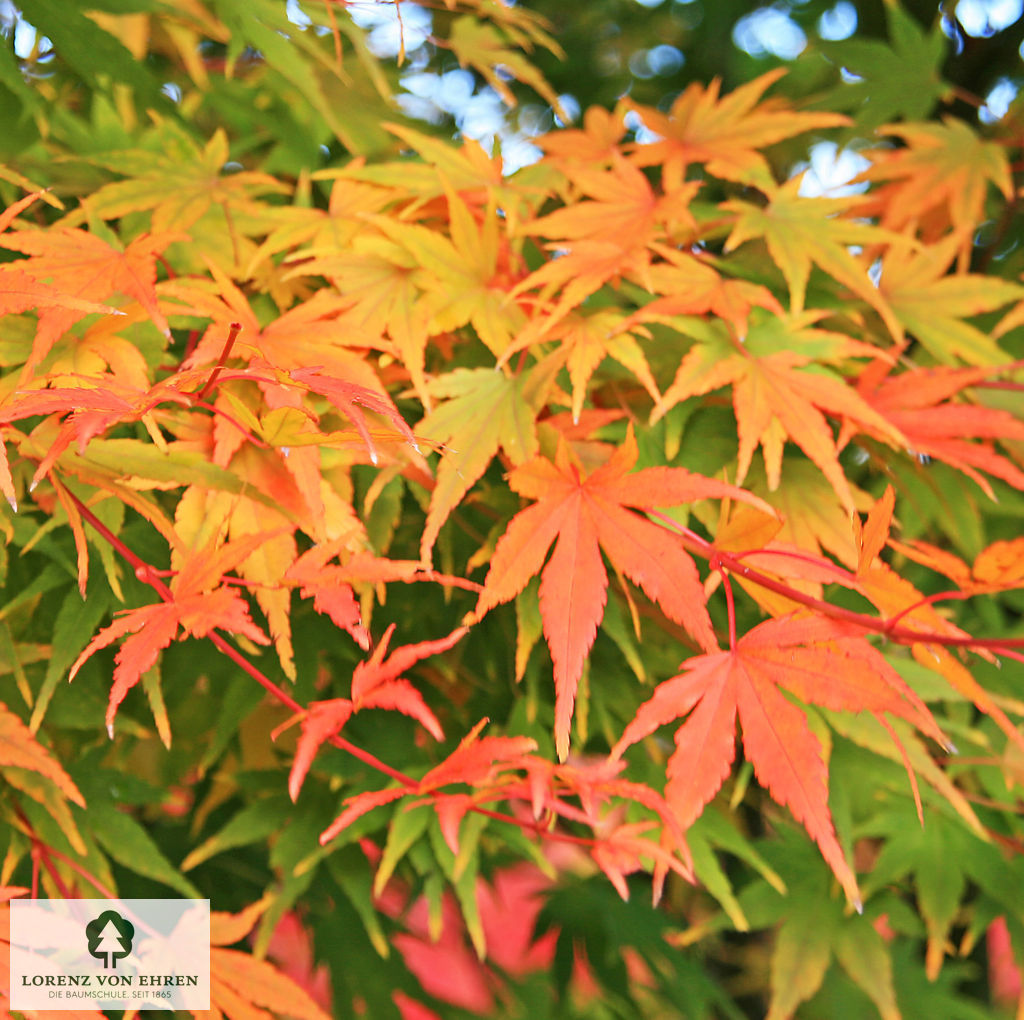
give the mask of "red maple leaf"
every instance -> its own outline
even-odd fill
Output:
[[[653,467],[630,474],[639,453],[631,430],[606,463],[585,477],[563,442],[553,462],[539,456],[510,472],[509,483],[516,492],[539,502],[516,515],[498,542],[476,610],[476,616],[516,596],[543,567],[539,595],[544,634],[551,651],[556,689],[555,732],[558,755],[564,761],[569,746],[569,728],[578,680],[604,611],[608,581],[601,555],[602,549],[614,566],[659,604],[669,618],[685,627],[705,651],[717,648],[702,586],[694,562],[671,533],[628,509],[652,510],[708,498],[737,498],[772,513],[763,501],[731,485],[695,474],[681,468]],[[543,563],[551,543],[558,540],[547,567]]]
[[[617,759],[627,747],[677,718],[688,717],[675,733],[676,749],[668,762],[666,799],[683,827],[690,826],[722,786],[734,761],[736,718],[740,722],[745,755],[760,782],[777,802],[788,807],[816,842],[852,902],[859,903],[856,880],[836,837],[828,805],[828,767],[819,741],[810,728],[805,714],[780,692],[782,686],[807,703],[833,710],[869,711],[879,718],[885,713],[902,718],[944,745],[948,744],[926,706],[855,626],[824,618],[783,618],[766,621],[741,638],[733,649],[693,657],[683,663],[683,672],[661,684],[627,727],[611,754]]]
[[[398,648],[385,660],[389,642],[395,628],[392,623],[369,659],[356,666],[352,677],[351,698],[339,698],[313,703],[303,716],[300,736],[289,780],[289,793],[294,801],[297,797],[310,766],[320,746],[339,731],[356,711],[373,708],[399,711],[416,719],[438,740],[445,738],[440,724],[415,687],[400,675],[421,659],[447,650],[459,641],[467,630],[461,626],[445,637]]]
[[[171,599],[124,612],[110,625],[99,632],[76,659],[69,674],[69,681],[73,679],[85,661],[97,651],[130,634],[116,655],[112,686],[105,721],[111,735],[118,706],[129,691],[154,664],[160,652],[176,638],[179,626],[190,636],[205,637],[218,628],[241,635],[259,644],[269,644],[269,639],[251,619],[247,603],[235,590],[220,583],[225,572],[233,568],[269,537],[267,533],[258,533],[213,549],[215,541],[191,553],[170,583]]]

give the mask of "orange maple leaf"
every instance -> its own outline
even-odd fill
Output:
[[[171,600],[122,612],[116,621],[99,632],[77,658],[70,671],[69,681],[73,679],[83,664],[97,651],[130,634],[116,655],[112,686],[105,721],[111,735],[118,706],[130,690],[156,661],[160,652],[176,638],[179,626],[190,636],[205,637],[218,628],[244,636],[259,644],[269,644],[269,639],[251,620],[247,603],[232,589],[220,583],[225,573],[251,554],[254,548],[272,536],[262,533],[215,548],[216,538],[206,547],[192,551],[170,583]]]
[[[17,715],[0,702],[0,768],[13,767],[32,771],[51,781],[65,797],[84,808],[86,803],[80,791],[61,765],[39,741]]]
[[[46,231],[28,230],[0,235],[0,246],[31,256],[17,264],[16,270],[75,298],[92,300],[123,294],[139,302],[159,329],[169,338],[170,332],[167,321],[159,307],[156,294],[156,256],[171,243],[188,237],[180,232],[168,232],[152,235],[141,235],[120,250],[93,234],[77,229],[51,229]],[[84,313],[65,304],[46,306],[41,301],[40,320],[28,367],[33,367],[42,360],[56,341]]]
[[[271,1016],[286,1016],[301,1020],[329,1020],[328,1016],[303,987],[265,960],[257,959],[247,952],[226,947],[243,939],[269,905],[268,897],[235,915],[212,911],[210,918],[211,956],[210,1011],[192,1011],[196,1019],[227,1016],[233,1020],[266,1020]]]
[[[858,179],[886,183],[866,197],[865,214],[879,212],[883,226],[898,230],[925,220],[931,228],[929,236],[951,229],[958,239],[962,259],[970,250],[976,225],[985,220],[985,205],[990,183],[996,186],[1008,202],[1013,194],[1013,180],[1005,146],[998,141],[982,137],[963,121],[948,116],[943,123],[927,123],[891,125],[880,129],[880,134],[897,136],[905,145],[866,152],[872,164]]]
[[[640,165],[664,164],[664,175],[671,180],[683,180],[688,165],[700,162],[712,176],[761,187],[775,183],[769,166],[759,149],[813,129],[849,125],[849,118],[831,113],[796,112],[787,107],[784,100],[772,99],[760,102],[764,92],[786,72],[780,68],[763,75],[720,98],[721,81],[717,78],[707,86],[694,82],[676,99],[667,115],[652,108],[630,103],[649,129],[662,137],[656,142],[636,145],[633,157]]]
[[[787,438],[796,443],[825,475],[848,513],[854,510],[853,496],[838,457],[839,446],[822,411],[860,423],[861,427],[894,446],[908,445],[897,427],[838,377],[813,362],[813,356],[835,351],[835,356],[871,350],[845,336],[806,328],[817,313],[805,313],[760,324],[755,320],[742,344],[729,335],[725,323],[707,323],[692,318],[679,323],[680,328],[701,340],[685,355],[654,419],[681,400],[732,384],[739,443],[737,481],[745,479],[756,446],[762,446],[769,489],[779,488],[784,445]],[[788,347],[781,344],[788,337]]]
[[[437,741],[445,738],[440,723],[411,683],[400,675],[421,659],[448,650],[464,636],[466,629],[462,626],[443,638],[398,648],[385,660],[389,642],[396,626],[392,624],[369,659],[357,665],[352,675],[351,697],[313,703],[302,718],[301,733],[289,779],[289,793],[293,800],[297,798],[306,774],[320,746],[330,737],[339,732],[351,716],[361,710],[377,708],[402,712],[420,722]]]
[[[320,843],[324,845],[358,818],[377,807],[406,796],[431,796],[445,839],[456,853],[458,848],[457,833],[459,823],[466,812],[477,801],[495,799],[494,791],[487,788],[501,775],[511,770],[526,767],[531,761],[529,755],[538,747],[533,739],[520,736],[478,736],[488,720],[484,718],[464,737],[450,755],[427,773],[419,782],[409,785],[363,792],[347,798],[345,810],[320,836]],[[437,795],[442,788],[451,783],[466,784],[475,788],[472,797],[461,794]]]
[[[1011,540],[1002,540],[991,544],[980,552],[971,566],[952,553],[920,540],[915,540],[905,543],[890,539],[888,543],[891,548],[918,563],[947,576],[966,594],[982,594],[1024,587],[1024,537]]]
[[[878,362],[861,372],[857,385],[859,397],[906,438],[906,445],[919,456],[936,459],[963,472],[993,498],[993,491],[982,470],[1019,489],[1024,489],[1024,471],[994,449],[992,440],[1024,440],[1024,423],[1009,411],[952,400],[972,386],[993,375],[993,368],[954,368],[942,366],[889,375],[890,366]],[[867,421],[863,419],[861,426],[865,432],[879,436]],[[852,433],[852,427],[847,423],[842,431],[844,437]]]
[[[745,754],[759,780],[777,802],[788,807],[815,840],[851,901],[859,904],[856,881],[836,837],[828,805],[828,770],[823,751],[803,712],[784,697],[778,688],[785,687],[804,702],[835,710],[868,711],[879,717],[885,713],[904,719],[946,746],[947,742],[925,705],[856,627],[824,618],[786,618],[764,622],[741,638],[734,649],[696,656],[683,663],[684,672],[662,683],[634,717],[611,753],[615,759],[630,745],[677,718],[688,717],[675,734],[676,749],[669,761],[666,797],[684,828],[692,824],[728,777],[735,754],[735,724],[739,717]]]
[[[517,514],[499,540],[474,614],[478,617],[496,605],[514,598],[541,569],[540,603],[544,634],[552,654],[556,692],[555,731],[557,751],[563,761],[568,751],[570,722],[579,677],[603,613],[608,581],[601,557],[602,548],[616,568],[644,590],[672,620],[684,626],[705,650],[717,647],[696,567],[675,536],[626,507],[651,510],[707,498],[737,498],[772,512],[763,501],[736,487],[677,468],[653,467],[630,474],[639,453],[631,427],[624,441],[605,464],[585,478],[563,442],[554,462],[538,457],[512,471],[508,481],[515,491],[538,502]],[[544,561],[549,548],[557,538],[556,550],[545,568]]]

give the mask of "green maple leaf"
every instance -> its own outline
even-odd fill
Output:
[[[823,97],[816,106],[826,109],[852,111],[856,118],[858,134],[864,134],[896,119],[927,120],[935,104],[947,96],[951,88],[941,77],[939,69],[945,55],[946,41],[937,23],[929,33],[925,33],[914,17],[895,5],[886,5],[890,43],[860,38],[818,43],[825,57],[858,77],[859,81],[842,83]]]

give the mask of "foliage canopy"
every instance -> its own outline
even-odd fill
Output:
[[[212,1017],[567,1016],[973,1017],[1017,1001],[1024,948],[1024,860],[1020,814],[1024,556],[1024,289],[1015,239],[1022,126],[1016,108],[986,127],[944,75],[945,36],[894,2],[884,5],[884,37],[815,42],[792,68],[731,67],[727,84],[695,72],[668,101],[637,88],[534,140],[544,157],[509,174],[499,151],[411,117],[407,70],[375,53],[373,12],[385,7],[416,74],[469,72],[491,102],[526,100],[567,121],[572,111],[553,61],[563,34],[532,7],[466,0],[425,7],[262,0],[100,0],[83,6],[23,0],[36,43],[0,48],[0,250],[0,529],[0,883],[5,895],[209,896],[217,913]],[[814,187],[801,166],[824,139],[859,153],[864,169],[850,188]]]

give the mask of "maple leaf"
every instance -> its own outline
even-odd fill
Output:
[[[316,171],[311,175],[314,180],[333,178],[364,180],[398,189],[399,193],[417,195],[424,199],[441,195],[448,188],[453,189],[468,201],[470,197],[486,203],[492,194],[512,216],[523,200],[521,190],[511,186],[503,171],[503,163],[499,151],[489,152],[476,140],[462,136],[460,145],[456,147],[449,141],[420,133],[407,126],[386,122],[381,125],[423,158],[421,163],[407,161],[361,166],[351,164],[345,168]]]
[[[558,97],[542,75],[517,48],[510,48],[509,41],[531,50],[535,40],[557,55],[563,55],[559,45],[537,25],[530,26],[529,33],[510,23],[503,26],[504,30],[465,14],[455,20],[451,26],[448,42],[461,67],[471,67],[481,74],[509,107],[516,106],[516,98],[498,71],[499,65],[515,78],[530,86],[547,101],[562,121],[572,120],[565,111]]]
[[[739,337],[746,333],[748,319],[753,306],[760,306],[784,318],[784,312],[780,304],[766,287],[743,280],[731,279],[719,273],[710,258],[703,258],[660,245],[656,248],[668,262],[650,266],[647,275],[652,290],[660,295],[631,315],[626,321],[627,326],[636,322],[659,321],[671,323],[671,317],[677,315],[696,315],[710,313],[728,322]]]
[[[227,208],[266,193],[286,193],[289,189],[271,175],[254,171],[223,172],[230,158],[227,133],[219,127],[202,150],[185,130],[163,121],[164,136],[162,149],[141,149],[116,152],[95,161],[128,179],[103,185],[90,196],[89,207],[93,214],[109,220],[134,212],[152,210],[151,230],[155,235],[170,230],[187,230],[214,205]],[[73,224],[85,219],[85,209],[78,209],[65,218],[64,223]]]
[[[329,1020],[328,1016],[316,1003],[305,989],[265,960],[255,958],[249,953],[227,947],[242,940],[252,929],[255,923],[271,903],[266,897],[237,914],[210,912],[211,967],[210,982],[211,1008],[235,1020],[263,1020],[272,1015],[286,1015],[297,1020]],[[193,1010],[193,1014],[198,1020],[209,1014]]]
[[[190,399],[174,390],[173,386],[162,383],[150,389],[141,390],[129,385],[120,385],[115,379],[107,377],[103,385],[97,385],[93,380],[82,378],[80,386],[22,390],[0,410],[0,424],[41,414],[67,414],[67,418],[39,464],[31,482],[30,489],[46,476],[65,449],[73,442],[77,442],[79,453],[85,453],[90,440],[120,421],[141,420],[151,435],[161,435],[150,412],[162,402],[169,401],[187,405]]]
[[[985,217],[985,204],[990,183],[995,185],[1008,201],[1013,193],[1012,175],[1004,146],[977,134],[963,121],[946,116],[943,123],[889,125],[881,133],[897,137],[905,143],[904,147],[875,150],[864,154],[873,164],[857,179],[873,182],[890,182],[866,196],[865,213],[879,212],[882,227],[898,230],[938,214],[943,228],[951,228],[959,240],[961,259],[965,258],[973,242],[973,230]]]
[[[427,328],[431,334],[451,331],[470,323],[491,352],[499,356],[508,345],[513,334],[524,320],[523,313],[508,301],[508,289],[513,280],[515,263],[495,208],[490,206],[481,212],[478,222],[464,201],[452,190],[447,191],[450,238],[419,224],[405,223],[381,216],[369,217],[385,236],[400,247],[397,260],[403,272],[391,276],[408,277],[415,290],[407,296],[414,309],[421,301],[428,318]],[[407,317],[415,314],[411,308],[402,312]],[[406,345],[398,343],[405,356]]]
[[[957,556],[932,544],[919,540],[913,540],[906,544],[890,538],[887,542],[891,548],[912,560],[944,575],[951,579],[963,593],[979,594],[1011,589],[1024,586],[1024,538],[994,542],[980,552],[971,566],[967,564]]]
[[[579,164],[590,165],[606,163],[614,161],[619,151],[618,144],[626,133],[624,110],[617,108],[613,113],[597,106],[592,106],[583,113],[583,129],[561,129],[532,139],[549,157],[574,169]]]
[[[433,545],[446,519],[484,472],[500,448],[515,466],[537,454],[538,446],[534,419],[546,388],[544,377],[538,377],[538,368],[527,374],[513,377],[492,369],[455,369],[430,382],[430,392],[436,397],[446,399],[417,425],[416,434],[424,439],[445,444],[430,502],[420,545],[421,559],[429,563]]]
[[[587,198],[532,221],[521,230],[525,234],[543,236],[554,241],[560,246],[566,242],[585,240],[613,240],[625,249],[639,248],[662,236],[674,237],[679,228],[689,231],[697,227],[689,206],[701,185],[692,182],[670,189],[659,195],[641,170],[625,158],[617,157],[608,170],[589,166],[574,168],[571,180],[572,187]]]
[[[665,796],[682,826],[688,828],[718,791],[730,771],[735,752],[735,724],[739,718],[745,754],[759,781],[777,802],[789,807],[817,844],[852,902],[859,903],[856,881],[837,841],[828,806],[828,770],[822,749],[803,712],[784,697],[778,688],[785,687],[804,702],[835,710],[866,711],[903,718],[944,745],[948,744],[927,708],[856,627],[820,618],[769,620],[741,637],[734,649],[695,656],[682,664],[685,672],[662,683],[638,711],[611,752],[615,759],[629,746],[675,719],[688,717],[675,734],[676,750],[670,758]]]
[[[482,787],[504,770],[525,767],[529,761],[529,754],[537,749],[536,741],[527,737],[488,736],[481,738],[479,734],[488,721],[484,718],[466,735],[449,755],[416,784],[362,792],[346,799],[346,808],[320,836],[319,840],[322,845],[327,843],[358,818],[377,807],[409,795],[429,795],[452,783],[463,783],[473,787]],[[440,811],[446,811],[445,825],[450,838],[453,824],[457,827],[457,820],[448,808],[442,807]],[[437,802],[443,805],[444,797]]]
[[[780,100],[760,101],[765,91],[786,73],[779,68],[750,81],[720,98],[721,81],[717,78],[706,87],[692,82],[674,102],[667,115],[651,108],[630,103],[650,130],[661,136],[659,141],[634,146],[633,158],[640,166],[663,164],[666,180],[683,180],[688,166],[700,162],[712,176],[764,188],[773,186],[774,179],[769,166],[759,149],[813,129],[848,125],[848,118],[830,113],[802,113],[791,110]]]
[[[80,791],[56,758],[38,742],[32,731],[4,704],[0,702],[0,768],[14,767],[27,770],[43,777],[52,782],[65,797],[84,808],[86,803]]]
[[[20,263],[0,266],[0,314],[17,313],[32,309],[62,309],[79,313],[76,318],[95,313],[121,315],[119,309],[54,289],[23,270]]]
[[[224,351],[224,331],[236,322],[241,326],[238,343],[232,348],[233,355],[251,362],[262,360],[274,366],[319,368],[330,374],[384,393],[375,372],[352,348],[382,346],[379,339],[357,328],[357,324],[339,318],[347,304],[337,296],[321,290],[307,301],[297,304],[265,322],[256,314],[242,290],[212,261],[206,260],[212,280],[169,281],[160,285],[160,294],[183,304],[179,313],[207,316],[213,321],[183,367],[188,369],[218,361]]]
[[[818,101],[820,106],[856,112],[856,130],[866,138],[875,129],[899,116],[909,120],[926,120],[937,102],[946,98],[953,89],[941,78],[941,68],[949,44],[938,20],[927,36],[914,16],[899,6],[886,3],[885,12],[888,27],[889,43],[860,36],[839,41],[821,41],[816,45],[824,55],[852,74]]]
[[[369,337],[387,334],[418,392],[422,393],[425,383],[424,370],[426,346],[429,338],[427,309],[419,303],[421,291],[415,277],[428,275],[406,249],[391,239],[373,234],[361,233],[343,250],[300,252],[287,260],[295,266],[285,278],[316,273],[326,277],[340,293],[339,303],[346,311],[343,322],[357,334]]]
[[[888,366],[878,363],[865,369],[858,380],[857,391],[861,398],[905,437],[907,446],[917,454],[933,458],[963,472],[992,497],[993,491],[982,470],[1019,489],[1024,489],[1024,471],[996,451],[989,440],[1024,440],[1024,423],[1008,411],[952,401],[955,396],[992,375],[992,368],[954,368],[943,366],[890,375]],[[866,419],[862,424],[865,432],[874,433]],[[843,435],[849,435],[850,429],[844,424]],[[978,444],[970,439],[984,440]]]
[[[283,251],[304,244],[315,250],[337,249],[344,250],[365,227],[364,213],[379,213],[401,195],[396,190],[350,180],[342,180],[335,178],[326,209],[296,205],[285,208],[266,207],[262,212],[278,225],[273,228],[251,258],[245,275],[250,277],[260,263]]]
[[[1008,280],[978,274],[960,273],[945,275],[960,243],[954,236],[939,244],[914,252],[893,247],[883,258],[879,292],[903,327],[940,362],[951,363],[957,357],[976,365],[992,365],[1004,363],[1008,356],[990,336],[964,320],[968,317],[992,311],[1024,296],[1024,288]]]
[[[142,305],[158,328],[169,338],[170,332],[167,322],[157,303],[155,288],[156,274],[156,256],[171,243],[187,236],[178,232],[142,235],[131,242],[121,251],[95,235],[79,230],[51,230],[45,231],[24,231],[0,235],[0,246],[30,255],[16,265],[17,270],[41,282],[49,282],[57,289],[77,298],[103,298],[119,293],[132,297]],[[30,370],[42,360],[59,337],[76,321],[82,317],[81,312],[62,303],[57,306],[44,306],[40,308],[38,329],[26,370]]]
[[[511,298],[519,298],[532,287],[541,287],[536,299],[540,302],[547,302],[561,289],[561,294],[555,304],[547,309],[544,321],[535,335],[539,339],[562,318],[603,286],[624,276],[646,285],[646,275],[651,263],[650,252],[640,249],[625,249],[616,242],[600,240],[583,240],[574,242],[565,252],[548,261],[514,287],[510,293]]]
[[[717,647],[696,567],[673,534],[626,508],[647,510],[710,498],[736,498],[767,509],[764,502],[736,487],[677,468],[653,467],[630,474],[639,453],[631,427],[624,441],[606,463],[584,478],[564,443],[560,445],[554,462],[537,457],[509,473],[511,489],[538,502],[516,515],[497,544],[475,612],[477,618],[496,605],[516,597],[534,574],[541,573],[540,602],[544,633],[552,655],[556,693],[555,726],[556,748],[563,761],[568,751],[570,721],[584,659],[592,646],[605,604],[608,579],[600,556],[602,548],[614,566],[659,604],[669,618],[685,627],[704,649]],[[545,567],[543,560],[556,538],[555,552]]]
[[[215,539],[207,547],[195,550],[184,560],[170,585],[171,600],[123,611],[117,620],[97,634],[76,659],[68,676],[72,681],[81,667],[95,652],[130,634],[116,655],[113,681],[105,721],[111,736],[118,707],[128,692],[155,663],[160,652],[176,638],[180,626],[187,635],[203,638],[219,628],[239,634],[259,644],[268,644],[268,638],[251,620],[246,602],[233,590],[220,583],[225,572],[233,568],[267,538],[264,532],[215,548]]]
[[[313,703],[303,717],[301,731],[289,780],[289,794],[295,801],[317,750],[327,739],[340,731],[353,713],[366,709],[379,708],[401,712],[419,721],[436,740],[444,740],[444,734],[436,717],[410,682],[400,676],[419,660],[447,650],[459,641],[467,631],[462,626],[445,637],[398,648],[385,660],[387,649],[396,626],[392,623],[369,659],[356,665],[352,676],[351,697]]]
[[[341,546],[347,547],[350,540],[348,532],[342,538],[323,547],[315,547],[300,555],[284,573],[285,580],[299,583],[301,596],[314,599],[314,610],[327,614],[337,626],[347,631],[365,652],[370,649],[370,637],[362,623],[361,612],[350,582],[354,574],[366,578],[366,570],[353,570],[351,562],[347,568],[326,565]],[[376,573],[372,580],[408,579],[412,572],[396,570],[389,574]]]
[[[790,291],[791,312],[798,314],[804,310],[806,288],[813,263],[875,310],[898,342],[903,329],[868,274],[867,265],[850,253],[850,246],[899,245],[913,247],[915,242],[891,230],[841,217],[842,213],[858,208],[862,203],[860,196],[837,198],[810,198],[800,194],[801,176],[796,176],[782,185],[767,190],[768,202],[763,206],[736,199],[722,203],[721,208],[736,214],[732,229],[725,243],[726,252],[732,251],[751,238],[763,238],[772,259],[783,273]]]
[[[812,357],[839,357],[846,353],[863,353],[866,347],[840,334],[805,329],[818,315],[807,313],[780,320],[754,320],[742,345],[729,335],[727,325],[689,318],[676,320],[677,327],[701,341],[686,354],[652,421],[680,400],[732,384],[739,443],[737,482],[745,479],[756,446],[762,445],[769,490],[776,490],[780,483],[783,448],[787,437],[797,444],[820,469],[849,513],[855,506],[846,476],[838,460],[838,446],[822,411],[860,422],[863,429],[881,437],[883,428],[886,441],[893,445],[908,445],[899,428],[830,371],[812,363]]]
[[[550,322],[542,318],[534,319],[518,336],[499,361],[503,365],[516,353],[542,342],[560,341],[559,348],[548,364],[549,371],[562,362],[567,366],[572,386],[571,412],[574,425],[579,423],[591,378],[607,355],[633,374],[657,404],[662,397],[637,337],[649,339],[650,335],[645,328],[636,326],[616,312],[609,310],[600,310],[588,315],[571,312],[552,327]]]

